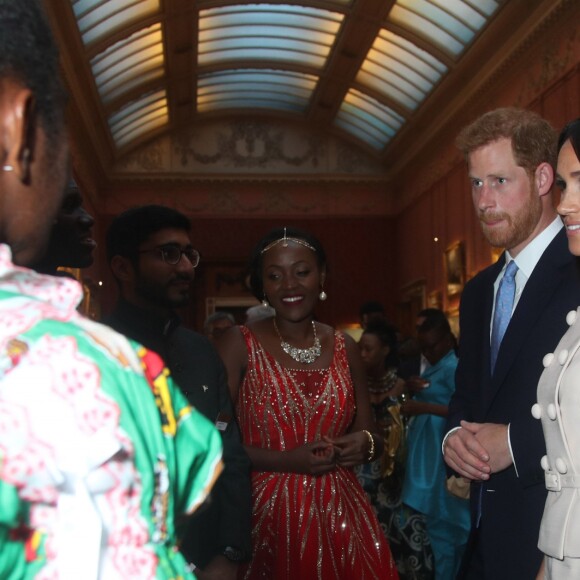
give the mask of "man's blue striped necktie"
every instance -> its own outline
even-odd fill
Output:
[[[491,337],[491,370],[493,374],[500,345],[511,317],[514,303],[516,286],[515,282],[515,278],[518,268],[514,260],[511,260],[507,267],[499,285],[496,298]]]

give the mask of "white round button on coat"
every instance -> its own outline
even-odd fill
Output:
[[[554,359],[554,354],[552,353],[547,353],[543,358],[543,366],[546,368],[551,365]]]
[[[555,464],[557,471],[561,474],[566,474],[568,470],[568,468],[566,462],[561,458],[557,458]]]

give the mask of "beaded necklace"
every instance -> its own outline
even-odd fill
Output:
[[[314,345],[308,348],[303,349],[292,346],[283,339],[277,326],[275,318],[273,318],[273,322],[275,330],[280,340],[280,345],[284,352],[297,362],[305,364],[312,364],[321,356],[321,343],[317,336],[315,323],[312,320],[312,325],[314,336]]]

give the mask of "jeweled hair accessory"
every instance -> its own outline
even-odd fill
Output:
[[[287,237],[287,229],[288,228],[284,227],[284,236],[272,242],[265,247],[261,252],[261,255],[265,253],[270,249],[279,244],[282,243],[282,247],[287,247],[289,242],[293,242],[297,244],[301,245],[315,252],[317,251],[313,246],[304,240],[298,238],[292,237]]]

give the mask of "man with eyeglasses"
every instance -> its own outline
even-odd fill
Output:
[[[184,327],[174,311],[188,304],[195,269],[199,263],[200,254],[192,245],[190,236],[191,222],[185,215],[171,208],[156,204],[128,209],[113,220],[107,233],[107,254],[109,263],[119,288],[120,298],[113,312],[104,322],[162,356],[176,382],[193,406],[213,422],[222,435],[225,469],[214,489],[209,507],[199,511],[184,528],[182,549],[200,580],[235,580],[238,564],[248,559],[251,552],[250,535],[251,505],[249,474],[250,464],[241,442],[228,389],[224,367],[214,348],[206,337]]]

